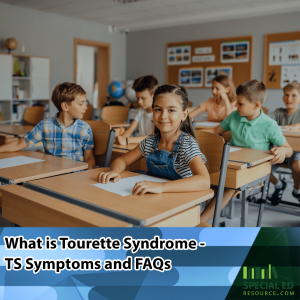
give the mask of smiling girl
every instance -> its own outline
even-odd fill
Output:
[[[172,181],[160,183],[148,181],[142,181],[137,183],[133,189],[133,194],[137,194],[142,195],[146,193],[181,192],[189,192],[205,190],[210,188],[210,178],[205,164],[207,160],[200,150],[191,124],[187,109],[188,103],[187,93],[183,87],[172,85],[164,85],[157,88],[154,94],[153,101],[153,121],[155,126],[154,133],[145,139],[133,150],[116,159],[111,165],[111,170],[108,172],[103,172],[99,174],[99,182],[106,183],[112,178],[114,183],[121,179],[120,174],[125,168],[145,156],[148,171],[147,175],[167,179]]]
[[[233,83],[231,79],[226,75],[219,75],[214,78],[212,84],[212,91],[213,97],[211,97],[206,101],[201,103],[199,107],[190,113],[190,117],[194,118],[202,113],[206,110],[208,117],[208,121],[215,122],[220,122],[233,112],[235,110],[236,98],[235,88]]]

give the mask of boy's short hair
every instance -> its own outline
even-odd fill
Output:
[[[246,82],[245,82],[238,86],[236,93],[237,95],[241,95],[245,97],[246,99],[252,103],[259,102],[263,104],[265,100],[267,95],[267,91],[265,86],[264,83],[258,80],[250,80]]]
[[[79,95],[86,95],[85,91],[81,86],[74,83],[64,82],[64,83],[56,85],[56,86],[53,91],[51,100],[58,110],[60,113],[62,110],[61,105],[64,101],[68,104],[72,104],[70,103],[75,100],[75,98]]]
[[[293,83],[290,83],[285,86],[284,85],[283,91],[295,89],[299,92],[297,93],[300,93],[300,83],[296,82],[291,82]]]
[[[151,75],[146,75],[148,76],[143,76],[136,79],[133,84],[132,89],[136,91],[134,92],[141,92],[147,90],[149,90],[150,94],[153,95],[159,84],[159,83],[156,77]]]

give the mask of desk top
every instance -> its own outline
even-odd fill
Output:
[[[284,136],[289,137],[296,137],[300,138],[300,129],[296,130],[284,130],[282,131]]]
[[[34,128],[34,126],[28,125],[23,126],[21,125],[2,124],[1,124],[0,127],[0,133],[8,134],[16,136],[21,137],[25,134],[30,131]]]
[[[71,172],[83,170],[88,168],[88,164],[84,162],[75,161],[70,159],[53,156],[38,152],[28,151],[19,151],[21,152],[0,153],[0,159],[9,158],[19,156],[25,156],[45,160],[43,161],[30,164],[12,167],[8,168],[0,169],[0,176],[13,181],[14,184],[21,183],[25,181],[38,179],[47,177],[52,176],[59,175]]]
[[[135,147],[139,145],[138,143],[134,143],[126,145],[113,144],[113,150],[117,149],[120,150],[124,150],[129,151],[135,148]]]
[[[99,173],[99,168],[87,171],[32,181],[30,183],[67,196],[78,199],[87,203],[100,207],[106,211],[113,212],[115,218],[133,224],[147,226],[174,215],[196,205],[213,197],[214,193],[211,189],[199,192],[181,193],[146,194],[142,196],[136,195],[131,195],[124,197],[95,187],[91,185],[97,183],[97,177]],[[135,173],[125,171],[120,174],[122,178],[140,175]]]
[[[117,128],[122,127],[126,128],[130,126],[130,124],[126,123],[112,124],[109,123],[112,129],[113,128]]]

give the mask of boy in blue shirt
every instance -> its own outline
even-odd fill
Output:
[[[88,163],[88,169],[94,168],[95,162],[92,148],[94,147],[92,130],[88,124],[81,120],[86,110],[86,93],[81,86],[71,83],[66,82],[56,86],[52,94],[52,101],[58,110],[58,113],[52,118],[45,119],[40,122],[29,132],[22,138],[16,141],[0,146],[0,152],[13,152],[18,151],[42,141],[44,148],[46,154],[73,159],[79,161],[84,161]]]
[[[270,150],[274,157],[271,162],[274,164],[279,164],[283,162],[286,157],[290,157],[293,153],[292,149],[286,140],[276,122],[264,114],[261,107],[265,100],[266,96],[266,88],[264,84],[258,80],[249,80],[238,87],[236,91],[237,97],[237,104],[236,102],[237,111],[232,112],[220,125],[214,128],[205,130],[220,135],[230,130],[232,135],[231,142],[230,142],[232,146],[242,147],[255,149],[268,150],[270,149],[270,143],[274,144],[274,147]],[[201,215],[201,221],[200,225],[207,226],[207,222],[213,217],[216,198],[213,198]],[[225,189],[222,205],[222,210],[231,198],[235,190]]]

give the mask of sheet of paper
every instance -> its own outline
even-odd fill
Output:
[[[1,159],[0,160],[0,169],[8,168],[23,165],[30,164],[38,162],[45,161],[43,160],[34,158],[23,156],[16,156],[16,157]]]
[[[236,148],[230,147],[230,153],[233,152],[241,150],[243,148]]]
[[[203,126],[212,127],[220,125],[222,123],[214,122],[196,122],[196,125]]]
[[[287,129],[283,129],[283,126],[279,125],[278,127],[283,131],[287,131]]]
[[[145,175],[138,175],[140,176],[136,176],[123,179],[120,180],[116,183],[111,182],[111,181],[107,184],[97,183],[99,184],[91,184],[94,186],[101,189],[117,194],[121,196],[125,196],[132,195],[132,191],[134,186],[137,182],[143,181],[145,180],[155,182],[166,182],[167,180],[162,179],[149,176]]]

